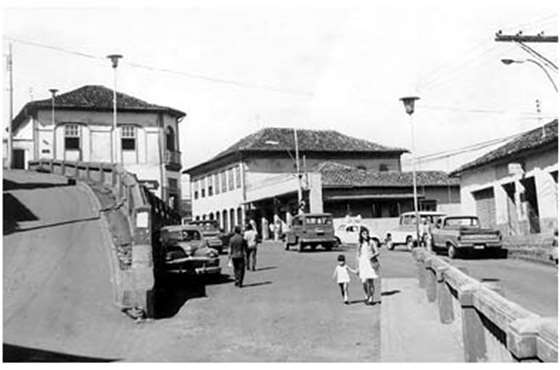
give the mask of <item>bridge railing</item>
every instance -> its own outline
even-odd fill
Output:
[[[466,269],[454,267],[435,255],[422,248],[415,248],[412,254],[416,262],[419,285],[425,289],[428,302],[433,302],[437,307],[441,325],[455,325],[461,337],[466,362],[488,362],[530,361],[557,362],[558,340],[557,317],[544,318],[505,298],[499,284],[495,281],[479,281],[469,276]]]
[[[151,193],[139,183],[135,175],[128,172],[120,165],[115,165],[107,163],[85,162],[75,162],[43,159],[29,162],[29,170],[48,172],[65,176],[74,181],[81,181],[94,185],[102,185],[112,190],[116,203],[110,210],[124,214],[128,230],[122,233],[128,235],[121,243],[127,248],[130,256],[124,260],[115,253],[112,253],[114,294],[116,304],[123,309],[143,310],[148,316],[153,316],[154,260],[154,243],[158,243],[159,228],[164,225],[174,223],[180,223],[180,217],[161,200]]]

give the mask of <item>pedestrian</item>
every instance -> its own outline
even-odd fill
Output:
[[[358,273],[363,285],[365,296],[364,303],[371,305],[375,304],[374,299],[374,294],[375,284],[374,279],[378,279],[379,264],[378,259],[379,251],[375,241],[370,238],[369,231],[366,227],[361,226],[359,234],[359,242],[357,250],[358,269]]]
[[[246,242],[247,246],[246,257],[246,264],[247,270],[255,271],[256,263],[257,250],[258,238],[258,234],[256,230],[254,230],[252,225],[248,224],[244,233],[243,237]]]
[[[357,273],[357,271],[350,268],[346,263],[344,254],[337,257],[338,264],[335,268],[333,275],[333,279],[336,279],[340,289],[341,294],[345,304],[349,304],[348,299],[348,288],[350,280],[350,275],[349,277],[348,271],[355,273]]]
[[[230,238],[229,245],[229,261],[232,263],[234,271],[235,285],[240,288],[242,287],[245,270],[245,259],[247,247],[247,243],[241,234],[241,230],[240,226],[234,226],[234,235]]]

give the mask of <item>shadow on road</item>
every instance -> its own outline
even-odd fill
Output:
[[[389,296],[400,293],[402,291],[398,290],[389,290],[391,291],[387,291],[381,292],[381,296]]]
[[[277,268],[277,266],[266,266],[268,267],[264,267],[258,268],[256,270],[257,272],[261,271],[272,270]]]
[[[496,259],[507,259],[508,255],[508,249],[496,249],[498,250],[469,251],[465,253],[460,254],[457,258],[459,260],[473,260]],[[445,251],[436,251],[436,255],[445,255]],[[449,260],[449,257],[445,257],[446,260]]]
[[[189,299],[206,297],[206,287],[205,282],[199,279],[187,279],[183,277],[167,277],[161,278],[156,283],[154,291],[154,319],[160,319],[171,318],[177,314],[183,306]]]
[[[118,361],[118,359],[110,359],[90,357],[74,355],[58,352],[20,346],[3,343],[3,362],[82,362],[86,363],[99,362],[111,362]]]
[[[251,287],[255,287],[259,286],[268,285],[272,284],[272,281],[262,281],[264,282],[260,282],[245,284],[243,284],[243,288]]]

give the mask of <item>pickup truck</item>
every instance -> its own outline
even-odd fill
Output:
[[[458,256],[458,254],[465,251],[482,250],[498,252],[502,245],[502,236],[500,231],[489,228],[482,228],[478,216],[450,216],[444,217],[437,222],[435,229],[432,230],[432,249],[435,251],[442,250],[446,250],[448,257],[452,259]]]

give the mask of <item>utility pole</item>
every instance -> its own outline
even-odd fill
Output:
[[[301,174],[299,160],[299,148],[298,141],[297,130],[298,129],[294,128],[294,132],[295,152],[296,168],[298,183],[298,214],[304,213],[303,212],[303,210],[301,206],[302,204],[302,199],[303,197],[301,183]]]
[[[9,45],[9,52],[7,58],[7,68],[9,76],[9,106],[8,129],[7,157],[7,168],[12,168],[13,146],[12,119],[13,121],[13,70],[12,47],[12,42]]]

